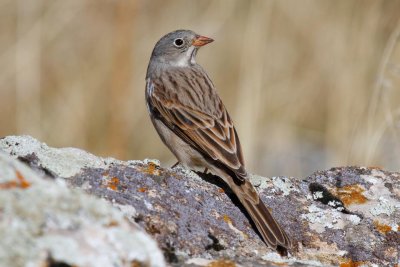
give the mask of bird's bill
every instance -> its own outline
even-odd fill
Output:
[[[214,41],[214,40],[208,37],[202,36],[196,36],[193,40],[192,45],[198,47],[204,46],[205,45]]]

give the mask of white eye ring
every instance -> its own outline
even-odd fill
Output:
[[[176,38],[173,43],[174,45],[175,46],[179,48],[183,46],[185,42],[184,41],[182,38]]]

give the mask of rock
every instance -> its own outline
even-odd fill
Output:
[[[165,266],[162,253],[152,238],[138,227],[126,220],[122,213],[103,200],[86,194],[79,190],[68,188],[62,179],[52,180],[41,177],[21,163],[0,151],[0,266],[97,266]],[[34,157],[30,157],[34,162],[39,163]]]
[[[270,179],[258,176],[252,178],[266,204],[271,208],[275,217],[286,230],[295,245],[289,257],[282,258],[264,245],[239,203],[229,190],[217,177],[209,175],[198,175],[182,168],[169,169],[160,167],[158,162],[149,160],[124,162],[109,158],[105,159],[95,156],[78,149],[59,149],[51,148],[28,136],[9,136],[0,140],[0,149],[26,163],[40,175],[53,177],[55,181],[43,180],[57,187],[64,180],[71,187],[80,188],[89,193],[110,202],[123,213],[133,225],[138,224],[156,240],[169,264],[179,266],[281,266],[285,264],[289,266],[361,266],[392,266],[399,263],[400,225],[400,190],[399,173],[387,172],[374,168],[346,167],[317,172],[304,180],[286,177],[274,177]],[[107,227],[101,229],[106,232]]]

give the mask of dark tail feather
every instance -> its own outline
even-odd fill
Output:
[[[270,212],[263,202],[259,198],[259,202],[256,204],[249,200],[245,198],[240,200],[248,212],[250,216],[254,222],[258,230],[263,238],[265,243],[271,247],[275,249],[282,255],[287,255],[287,249],[290,249],[292,245],[290,240],[287,235],[284,231],[275,220],[272,216]],[[240,198],[244,197],[243,196],[237,196]]]

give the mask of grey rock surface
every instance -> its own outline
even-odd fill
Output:
[[[0,140],[0,149],[24,162],[42,176],[54,177],[54,185],[64,180],[71,187],[78,188],[108,201],[121,211],[132,224],[138,224],[156,240],[168,264],[179,266],[340,266],[393,266],[399,263],[400,225],[400,174],[388,172],[375,168],[350,167],[336,168],[326,171],[317,172],[303,180],[285,177],[266,178],[253,175],[252,180],[275,217],[286,230],[295,245],[289,257],[282,258],[264,245],[237,200],[217,177],[209,175],[199,175],[179,167],[174,169],[160,167],[158,162],[149,160],[124,162],[109,158],[100,158],[78,149],[67,148],[61,149],[52,148],[28,136],[10,136]]]
[[[166,265],[161,251],[154,240],[137,226],[129,222],[120,211],[112,207],[107,201],[88,195],[82,191],[69,188],[61,178],[56,180],[42,177],[20,162],[0,151],[0,267],[41,266],[85,266],[90,267],[107,266],[148,266],[161,267]]]

